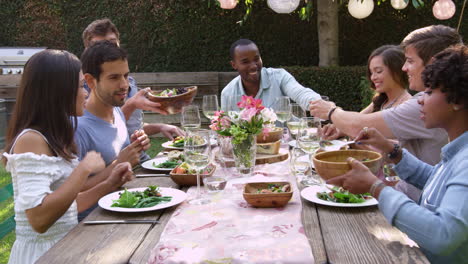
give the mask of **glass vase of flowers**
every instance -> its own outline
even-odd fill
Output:
[[[246,176],[252,175],[256,156],[256,135],[262,132],[265,137],[267,135],[277,119],[276,115],[272,109],[264,107],[261,99],[254,99],[253,97],[244,95],[237,104],[240,110],[239,112],[232,111],[227,113],[223,111],[217,111],[211,122],[210,128],[215,131],[220,135],[226,137],[230,137],[232,146],[232,152],[236,167],[241,175]]]

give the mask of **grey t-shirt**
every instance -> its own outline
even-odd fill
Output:
[[[87,152],[93,150],[101,154],[107,166],[114,160],[123,148],[130,144],[129,136],[127,130],[123,113],[119,107],[114,107],[113,111],[114,115],[114,123],[112,124],[107,122],[85,110],[84,116],[78,117],[78,125],[75,134],[75,139],[78,149],[79,160],[83,159]]]
[[[425,128],[424,122],[420,118],[420,114],[421,107],[416,100],[424,94],[420,92],[404,103],[392,108],[382,111],[383,118],[387,125],[403,147],[419,159],[429,164],[434,165],[440,161],[441,148],[448,143],[448,136],[445,130],[438,128],[429,129]],[[400,181],[395,188],[405,193],[416,202],[419,198],[421,191],[415,187],[404,182]]]

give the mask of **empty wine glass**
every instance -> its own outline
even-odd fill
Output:
[[[290,98],[285,96],[281,96],[276,99],[273,108],[277,116],[278,122],[279,120],[282,124],[283,130],[283,134],[284,134],[286,127],[285,123],[291,118],[291,107]]]
[[[203,96],[202,110],[205,117],[211,120],[214,116],[216,111],[219,111],[218,99],[217,95],[207,95]]]
[[[240,112],[240,109],[237,104],[241,100],[241,96],[230,96],[226,99],[225,104],[226,105],[221,105],[221,109],[226,112],[229,113],[233,112],[237,113]]]
[[[198,205],[205,204],[210,202],[210,200],[201,196],[200,189],[200,172],[210,164],[212,156],[211,157],[211,152],[210,135],[209,130],[195,130],[193,131],[189,130],[186,136],[184,144],[184,152],[185,160],[190,167],[196,171],[197,183],[197,187],[196,194],[195,198],[189,201],[190,204],[194,204]]]
[[[319,143],[320,141],[320,134],[321,126],[320,119],[315,117],[303,117],[301,119],[300,128],[297,137],[297,145],[305,152],[309,154],[309,158],[308,160],[311,168],[313,167],[311,162],[312,156],[320,147]],[[314,176],[315,184],[321,185],[322,181],[318,179]],[[308,185],[312,184],[312,182]]]
[[[181,119],[181,124],[184,130],[188,131],[191,130],[199,129],[201,125],[201,121],[200,116],[199,109],[197,105],[191,105],[184,107],[182,112]]]
[[[287,127],[288,127],[290,133],[295,140],[296,138],[297,133],[298,134],[300,126],[300,122],[302,117],[306,117],[306,112],[302,109],[300,105],[296,104],[291,104],[291,117],[287,123]]]

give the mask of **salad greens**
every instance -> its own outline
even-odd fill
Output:
[[[177,167],[180,163],[177,161],[169,161],[170,160],[157,164],[154,162],[152,163],[153,167],[158,168],[173,168]]]
[[[162,196],[159,190],[158,186],[151,185],[146,189],[142,192],[138,191],[134,191],[130,192],[126,188],[123,193],[120,193],[120,198],[116,200],[113,200],[111,207],[136,208],[142,208],[151,207],[156,205],[162,203],[168,202],[172,200],[172,197],[168,196]]]
[[[371,193],[357,194],[353,194],[346,190],[341,187],[337,187],[335,186],[331,188],[331,192],[318,192],[317,195],[318,198],[327,201],[339,203],[362,203],[369,199],[373,197],[369,194]]]

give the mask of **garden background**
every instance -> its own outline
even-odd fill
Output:
[[[359,110],[368,103],[371,93],[364,79],[367,57],[373,49],[385,44],[398,44],[411,30],[433,24],[443,24],[456,28],[460,14],[462,1],[454,0],[457,10],[453,18],[445,21],[436,20],[432,14],[432,1],[424,1],[427,5],[416,10],[411,4],[406,9],[398,11],[391,7],[390,0],[382,1],[368,18],[359,20],[350,16],[344,3],[339,10],[339,67],[318,67],[318,50],[316,12],[312,13],[308,20],[301,20],[297,13],[287,14],[277,14],[268,8],[265,0],[255,0],[252,11],[247,20],[240,25],[246,10],[245,0],[241,0],[234,10],[222,10],[215,0],[101,0],[41,0],[0,0],[0,19],[4,25],[0,29],[0,46],[42,46],[50,48],[69,50],[79,56],[83,49],[81,34],[84,28],[95,19],[107,17],[115,23],[121,34],[121,44],[129,53],[131,72],[176,72],[231,71],[229,63],[229,48],[232,42],[240,38],[250,38],[259,46],[265,67],[286,67],[302,84],[328,96],[346,109]],[[12,196],[3,199],[0,192],[0,231],[5,231],[13,214]],[[0,263],[7,263],[10,249],[14,239],[14,231],[0,236]],[[10,176],[0,164],[0,189],[11,183]],[[461,22],[460,34],[466,37],[468,33],[468,15]],[[158,146],[160,141],[154,141]]]

